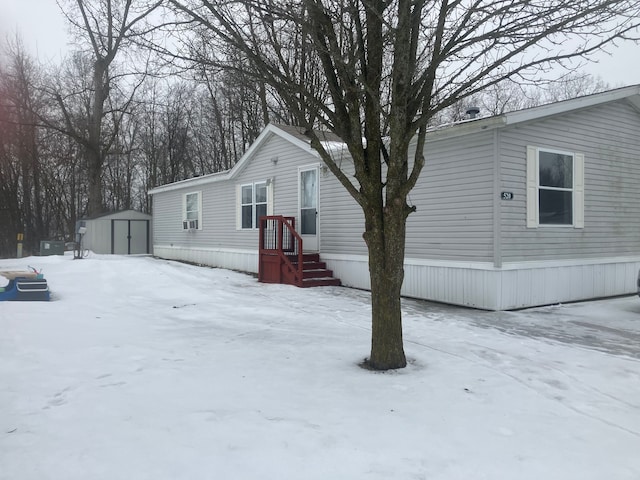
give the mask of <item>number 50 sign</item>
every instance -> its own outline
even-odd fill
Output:
[[[504,200],[512,200],[514,196],[515,195],[511,192],[509,192],[503,191],[505,192],[501,192],[501,199]]]

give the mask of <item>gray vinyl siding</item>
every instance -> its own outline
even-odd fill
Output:
[[[153,194],[154,221],[154,244],[198,248],[221,248],[258,250],[258,229],[236,229],[237,218],[236,191],[237,186],[250,183],[264,182],[269,178],[273,179],[274,197],[273,214],[292,216],[297,216],[297,185],[298,166],[319,162],[310,152],[306,152],[277,136],[273,136],[266,140],[246,166],[234,179],[215,181],[191,187],[188,183],[182,188]],[[195,232],[186,232],[182,230],[182,211],[184,194],[198,191],[202,192],[202,229]],[[277,163],[271,161],[277,157]]]
[[[274,215],[295,216],[297,223],[298,196],[298,165],[317,163],[311,152],[305,152],[298,147],[275,135],[266,141],[240,174],[235,179],[231,180],[235,205],[235,190],[237,186],[249,183],[262,182],[269,178],[273,179],[273,196],[274,200],[273,211]],[[248,249],[258,249],[258,230],[236,230],[234,207],[233,212],[234,218],[232,227],[228,229],[231,233],[231,237],[225,240],[228,247],[233,247],[234,244],[241,248]],[[278,159],[275,163],[271,160]]]
[[[493,198],[495,145],[492,132],[484,132],[451,139],[428,142],[425,151],[425,166],[416,186],[409,196],[409,202],[418,209],[408,217],[407,228],[406,256],[411,258],[466,261],[491,261],[493,257]]]
[[[362,236],[365,228],[364,215],[362,210],[355,200],[333,174],[327,172],[320,175],[320,197],[321,201],[320,218],[320,249],[322,253],[357,255],[367,254],[367,248]],[[357,180],[353,177],[354,173],[353,163],[350,158],[342,161],[341,168],[349,177],[356,188],[360,188]]]
[[[479,133],[461,138],[428,142],[425,153],[426,165],[416,186],[410,194],[409,202],[417,207],[417,211],[410,215],[407,224],[406,258],[469,261],[491,261],[493,253],[493,194],[494,142],[492,133]],[[328,174],[321,177],[321,249],[322,253],[347,254],[367,254],[366,245],[362,237],[364,230],[364,216],[360,207],[334,176]],[[352,164],[345,162],[343,167],[350,176],[353,172]]]
[[[223,239],[229,236],[229,229],[235,229],[235,210],[229,211],[235,202],[235,192],[227,182],[215,182],[204,185],[190,186],[153,195],[154,222],[154,244],[185,247],[217,247],[226,246]],[[183,211],[183,198],[186,193],[198,192],[202,194],[202,216],[201,229],[194,232],[187,232],[182,229]],[[228,208],[218,208],[224,204]]]
[[[152,241],[154,245],[160,244],[165,245],[182,244],[186,237],[186,233],[182,233],[181,228],[177,223],[182,221],[182,201],[178,191],[170,191],[152,195],[153,226]]]
[[[638,212],[640,205],[640,115],[625,100],[507,128],[499,132],[501,170],[500,189],[515,192],[514,200],[501,203],[501,246],[502,262],[616,257],[640,254],[640,216]],[[585,154],[585,223],[583,229],[545,226],[532,229],[526,228],[526,145]]]

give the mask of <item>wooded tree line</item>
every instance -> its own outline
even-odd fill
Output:
[[[104,157],[99,180],[101,202],[97,210],[89,208],[90,168],[87,142],[93,94],[91,59],[81,53],[75,53],[60,66],[44,67],[28,56],[20,46],[13,44],[5,56],[0,71],[0,257],[16,255],[16,233],[25,233],[24,251],[38,252],[40,239],[74,240],[76,219],[105,212],[133,208],[150,213],[151,205],[146,191],[155,186],[231,168],[265,125],[264,107],[255,84],[232,72],[189,78],[158,78],[148,75],[141,84],[129,85],[112,82],[106,104],[99,145]],[[269,118],[286,121],[276,107],[268,107]]]

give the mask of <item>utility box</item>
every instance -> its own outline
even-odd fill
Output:
[[[64,241],[53,241],[45,240],[40,242],[40,256],[59,255],[64,255]]]

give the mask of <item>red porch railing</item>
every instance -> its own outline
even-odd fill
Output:
[[[259,268],[258,277],[260,282],[271,283],[285,283],[295,285],[299,287],[303,286],[303,240],[295,230],[295,218],[280,216],[262,216],[259,220],[260,225],[259,232]]]

